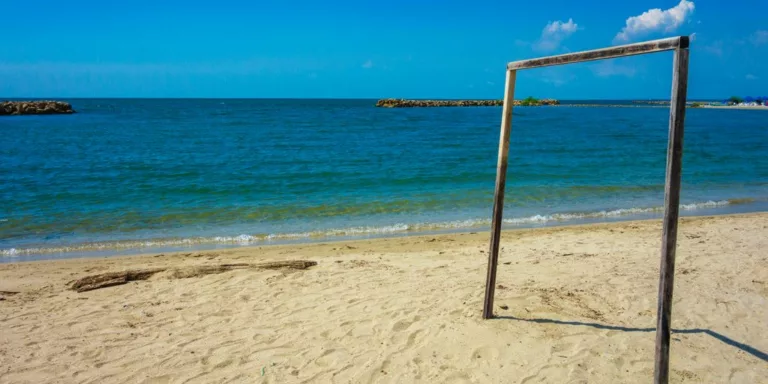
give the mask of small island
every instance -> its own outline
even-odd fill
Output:
[[[69,103],[58,101],[6,101],[0,102],[0,116],[19,115],[39,115],[62,114],[71,114],[76,112]]]
[[[375,107],[396,108],[423,107],[467,107],[490,106],[503,106],[503,100],[491,99],[493,100],[429,100],[399,99],[390,98],[378,100]],[[559,105],[559,101],[554,99],[536,99],[531,97],[521,100],[514,100],[513,106],[534,106]]]

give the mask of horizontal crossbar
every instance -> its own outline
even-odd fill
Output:
[[[680,36],[677,37],[643,42],[567,54],[511,62],[507,64],[507,70],[529,69],[533,68],[558,65],[628,56],[671,50],[679,48],[688,48],[689,44],[689,36]]]

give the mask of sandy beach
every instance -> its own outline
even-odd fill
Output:
[[[0,264],[0,383],[408,383],[646,383],[652,380],[661,221],[647,221],[510,231],[503,234],[496,303],[497,320],[480,319],[487,258],[488,233],[457,234],[138,256]],[[768,373],[768,213],[682,219],[679,236],[671,353],[671,381],[677,383],[765,383]],[[80,293],[68,289],[70,282],[89,275],[131,268],[174,268],[144,280]],[[284,260],[312,260],[318,264],[304,270],[268,270],[247,268],[208,274],[177,273],[194,267]]]

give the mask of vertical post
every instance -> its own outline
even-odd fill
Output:
[[[493,317],[493,308],[496,277],[503,211],[503,206],[505,189],[512,116],[516,70],[507,70],[503,103],[498,155],[497,171],[491,229],[491,235],[483,315],[483,319],[489,319]]]
[[[671,331],[671,314],[673,295],[675,259],[679,211],[685,111],[687,92],[687,82],[689,55],[688,44],[688,37],[681,37],[680,47],[676,49],[674,57],[668,146],[666,172],[665,195],[659,288],[657,308],[657,319],[654,380],[654,384],[667,384],[669,372],[669,355]]]

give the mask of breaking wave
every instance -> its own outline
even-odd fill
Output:
[[[0,256],[15,257],[26,255],[101,251],[116,251],[128,249],[183,247],[193,247],[201,245],[258,245],[292,241],[366,237],[374,237],[435,231],[468,230],[490,227],[490,219],[470,219],[464,220],[430,223],[397,224],[384,226],[364,226],[322,230],[306,232],[266,234],[242,234],[234,236],[223,236],[116,241],[85,243],[67,246],[34,247],[17,249],[13,248],[0,250]],[[663,212],[663,207],[649,207],[645,208],[628,208],[587,212],[562,213],[503,219],[505,226],[525,226],[590,219],[615,218]],[[753,202],[753,199],[730,199],[732,200],[712,201],[680,205],[680,210],[689,211],[705,208],[713,208]]]

